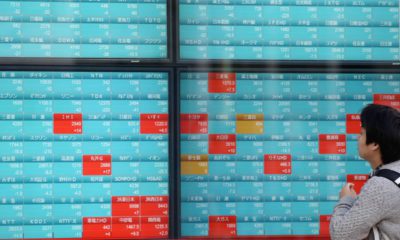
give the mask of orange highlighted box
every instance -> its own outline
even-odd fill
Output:
[[[207,175],[208,173],[208,161],[182,161],[181,164],[181,174],[184,175]]]
[[[181,134],[207,134],[208,132],[208,114],[181,114]]]
[[[83,157],[82,162],[83,160],[82,169],[82,173],[84,176],[89,175],[111,175],[112,164],[111,161],[111,155],[83,155]]]
[[[207,175],[208,173],[208,155],[204,154],[195,154],[191,155],[190,154],[186,155],[181,155],[181,174],[184,175]]]
[[[346,117],[346,133],[349,134],[360,134],[361,132],[361,125],[360,114],[347,114]]]
[[[320,134],[319,137],[319,154],[346,154],[346,135],[344,134]]]
[[[292,159],[290,154],[265,154],[264,157],[264,174],[291,174],[292,172]]]
[[[208,92],[211,93],[236,93],[236,73],[208,73]]]
[[[140,117],[140,133],[143,134],[168,134],[168,114],[141,114]]]
[[[347,174],[346,181],[348,183],[353,183],[354,185],[354,190],[355,190],[357,194],[359,194],[363,186],[367,181],[369,177],[369,175],[367,174],[349,174],[348,176]]]
[[[237,236],[237,221],[236,216],[209,216],[209,237],[233,237]]]
[[[236,135],[234,134],[209,134],[209,154],[236,154]]]
[[[53,133],[56,134],[82,134],[82,124],[83,126],[82,119],[82,114],[62,113],[57,113],[53,114]]]
[[[319,221],[320,223],[319,236],[325,237],[329,237],[330,235],[329,228],[331,217],[331,215],[320,215],[320,219]]]
[[[373,103],[392,107],[398,109],[400,109],[400,94],[374,94],[373,97]]]
[[[236,117],[236,133],[241,134],[262,134],[264,131],[264,115],[262,114],[237,114]]]

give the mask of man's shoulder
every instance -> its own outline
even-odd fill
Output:
[[[390,180],[384,177],[378,176],[373,176],[366,182],[362,188],[361,194],[364,195],[381,195],[386,193],[387,192],[392,192],[399,189],[398,188],[391,180]]]
[[[400,174],[400,160],[395,161],[388,164],[383,165],[382,168],[383,169],[388,169],[399,172]]]

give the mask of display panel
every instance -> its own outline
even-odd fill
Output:
[[[168,85],[169,73],[160,71],[110,72],[54,72],[0,71],[0,239],[21,239],[70,238],[99,239],[168,238],[168,202]]]
[[[77,58],[115,58],[144,59],[148,58],[167,59],[167,0],[85,0],[73,1],[69,0],[45,1],[20,1],[0,0],[0,7],[0,57]]]
[[[369,164],[358,157],[357,136],[361,129],[360,114],[362,107],[369,103],[389,105],[400,109],[400,74],[332,73],[298,73],[226,72],[191,72],[181,71],[180,76],[181,130],[181,227],[183,236],[203,237],[286,236],[329,236],[329,221],[334,205],[338,202],[340,189],[347,182],[353,182],[358,193],[370,170]]]
[[[399,2],[395,0],[357,0],[352,1],[336,0],[273,0],[269,1],[259,0],[179,0],[179,30],[180,52],[179,56],[181,60],[221,59],[244,60],[347,60],[378,61],[399,61]]]

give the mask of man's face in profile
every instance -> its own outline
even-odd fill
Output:
[[[367,139],[366,130],[362,126],[360,134],[358,136],[358,148],[359,156],[364,159],[368,161],[371,165],[374,158],[375,160],[377,156],[377,154],[381,153],[379,151],[379,145],[373,142],[372,142],[368,144],[366,143]]]
[[[360,134],[358,136],[358,148],[359,156],[364,159],[368,159],[369,152],[368,145],[366,143],[366,133],[365,128],[362,127],[361,130]]]

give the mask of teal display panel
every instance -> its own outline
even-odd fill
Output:
[[[40,1],[0,0],[0,57],[70,58],[98,58],[163,59],[168,58],[167,47],[167,0],[82,0],[74,1],[68,0],[46,1]]]
[[[0,71],[0,239],[60,239],[97,239],[168,238],[168,206],[169,200],[168,189],[168,86],[169,72],[155,71],[114,72],[32,71]]]
[[[291,236],[328,237],[330,216],[338,200],[341,187],[347,182],[353,182],[358,193],[367,179],[370,168],[367,162],[358,157],[357,138],[361,128],[359,111],[368,103],[389,105],[400,109],[400,74],[380,73],[305,73],[221,72],[215,71],[193,72],[181,71],[180,75],[181,143],[181,221],[182,237],[193,237],[224,238],[258,236]]]
[[[226,59],[235,60],[315,60],[383,61],[396,62],[400,60],[399,55],[399,2],[395,0],[357,0],[352,1],[336,0],[273,0],[269,1],[255,0],[179,0],[179,36],[180,48],[179,59],[184,60]]]

